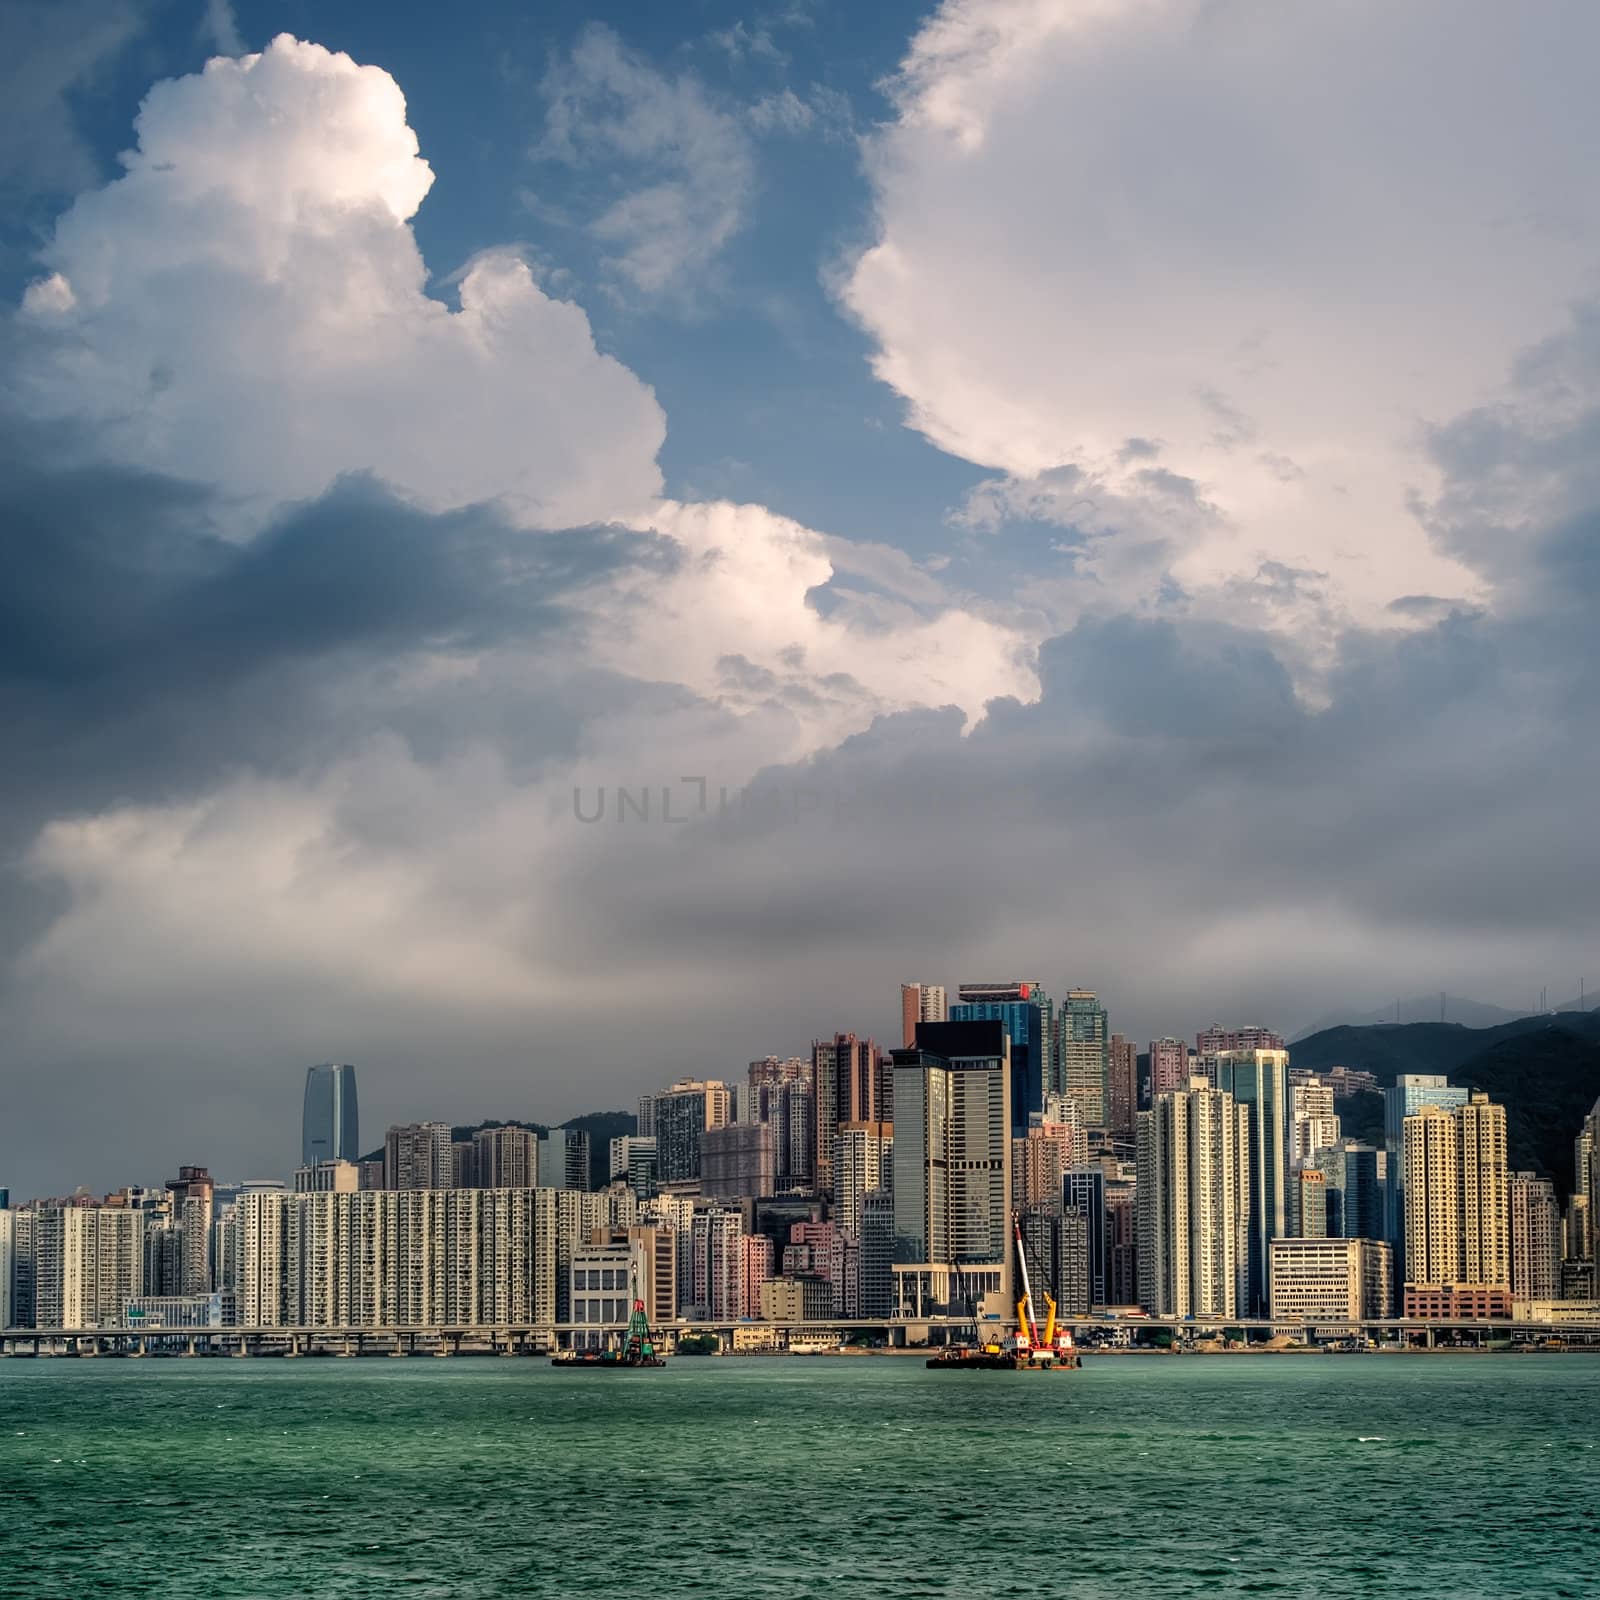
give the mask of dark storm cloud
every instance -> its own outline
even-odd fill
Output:
[[[223,502],[206,490],[155,475],[73,458],[70,444],[43,430],[12,427],[0,447],[0,720],[6,732],[1,788],[9,847],[47,818],[132,800],[184,798],[240,767],[295,773],[378,728],[433,746],[477,732],[492,706],[481,702],[475,719],[456,685],[441,685],[436,702],[391,682],[395,666],[424,651],[470,658],[499,649],[574,643],[588,624],[580,599],[585,588],[627,568],[671,565],[670,549],[648,536],[597,527],[534,535],[508,527],[487,507],[432,516],[365,478],[345,480],[319,499],[290,511],[249,544],[230,543],[214,527]],[[544,696],[537,680],[521,688],[525,729],[544,698],[537,745],[545,752],[571,747],[576,720],[560,713],[566,694]],[[605,699],[600,682],[591,678],[590,696]]]
[[[1600,662],[1594,646],[1600,519],[1588,513],[1519,540],[1528,606],[1504,615],[1458,610],[1410,632],[1347,632],[1320,704],[1296,698],[1273,637],[1193,619],[1087,619],[1042,650],[1038,703],[998,702],[969,734],[955,713],[893,716],[803,766],[764,772],[752,787],[778,800],[737,810],[677,837],[617,828],[610,867],[567,885],[590,940],[621,927],[612,956],[694,964],[742,958],[799,994],[830,997],[848,1025],[880,1026],[897,974],[948,981],[1003,970],[1098,985],[1134,1031],[1195,1027],[1232,1003],[1290,1028],[1314,1011],[1318,994],[1462,984],[1488,995],[1505,994],[1558,949],[1574,971],[1600,954],[1595,912],[1599,850],[1591,798],[1600,788]]]

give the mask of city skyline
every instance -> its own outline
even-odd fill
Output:
[[[18,4],[39,23],[0,245],[8,356],[0,408],[0,501],[8,603],[0,650],[8,742],[0,820],[0,999],[16,1069],[0,1158],[33,1188],[41,1152],[72,1148],[92,1176],[130,1150],[156,1165],[170,1096],[230,1168],[266,1158],[242,1131],[276,1122],[285,1062],[382,1063],[382,1119],[425,1119],[430,1078],[449,1072],[469,1120],[537,1103],[554,1119],[633,1098],[638,1061],[668,1045],[667,1073],[803,1045],[821,1027],[904,1036],[884,997],[909,978],[1027,974],[1113,996],[1123,1037],[1157,1039],[1204,1010],[1298,1028],[1339,1007],[1368,1012],[1440,990],[1523,1011],[1600,981],[1582,862],[1596,785],[1591,328],[1600,209],[1587,178],[1600,128],[1581,66],[1600,46],[1600,17],[1558,0],[1369,9],[1053,3],[943,4],[645,7],[632,0],[398,12],[355,1]],[[1294,96],[1308,65],[1341,93]]]

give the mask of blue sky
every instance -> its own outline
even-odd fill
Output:
[[[1600,12],[1554,0],[1356,0],[1337,8],[1262,7],[1251,0],[949,0],[927,5],[452,6],[0,0],[11,56],[0,72],[0,276],[7,356],[0,407],[0,1002],[29,1079],[0,1136],[0,1182],[51,1189],[63,1148],[90,1182],[156,1176],[176,1158],[271,1173],[306,1061],[355,1060],[373,1118],[560,1117],[845,1029],[892,1034],[899,983],[1026,974],[1103,994],[1115,1026],[1141,1040],[1228,1020],[1282,1026],[1441,990],[1507,1005],[1575,991],[1594,954],[1592,854],[1600,536],[1600,122],[1591,88]],[[689,785],[777,796],[777,811],[604,829],[575,821],[572,794]],[[173,1151],[171,1099],[197,1108]]]
[[[860,8],[817,0],[759,11],[737,3],[670,6],[464,3],[450,8],[320,3],[235,4],[231,12],[243,45],[256,49],[284,30],[386,67],[401,84],[423,153],[439,178],[416,220],[417,237],[443,296],[451,273],[478,251],[520,241],[590,313],[597,339],[656,388],[672,422],[662,460],[670,494],[756,499],[814,526],[856,538],[887,538],[919,552],[946,548],[945,511],[982,475],[899,426],[903,408],[867,371],[867,341],[830,296],[824,279],[869,228],[868,195],[854,133],[889,114],[878,84],[894,70],[924,8],[896,3]],[[744,129],[753,166],[752,190],[712,282],[686,304],[604,293],[596,248],[580,224],[597,194],[633,178],[629,162],[536,160],[548,103],[548,80],[583,32],[600,26],[665,77],[693,79],[709,104],[742,125],[758,102],[786,91],[808,98],[818,84],[837,97],[835,125],[795,134]],[[196,70],[217,46],[201,5],[166,4],[151,8],[145,25],[70,96],[76,121],[101,172],[110,174],[151,79]],[[20,251],[9,274],[15,288],[32,273]],[[46,217],[59,196],[44,195],[33,210]]]

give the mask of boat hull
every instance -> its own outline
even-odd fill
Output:
[[[1029,1355],[1007,1352],[970,1351],[928,1358],[925,1364],[929,1370],[947,1370],[1071,1371],[1078,1368],[1081,1364],[1076,1354],[1061,1355],[1045,1360],[1039,1360]]]

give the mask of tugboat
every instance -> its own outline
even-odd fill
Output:
[[[560,1351],[551,1356],[551,1367],[560,1369],[609,1370],[645,1367],[665,1367],[666,1359],[657,1353],[649,1326],[643,1299],[639,1296],[636,1278],[632,1284],[632,1311],[621,1348],[609,1347],[604,1349]]]
[[[1077,1369],[1081,1362],[1069,1328],[1057,1329],[1057,1305],[1047,1291],[1042,1292],[1048,1312],[1043,1336],[1038,1333],[1020,1224],[1013,1218],[1014,1244],[1023,1293],[1016,1306],[1017,1330],[1000,1341],[951,1346],[926,1361],[926,1367],[933,1370],[973,1370],[1056,1371]],[[969,1308],[973,1313],[976,1334],[976,1316],[969,1297]]]

